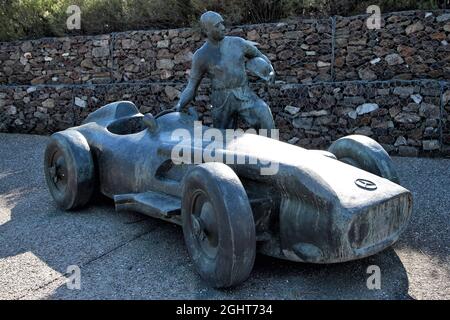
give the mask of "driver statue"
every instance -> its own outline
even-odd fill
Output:
[[[247,76],[246,69],[268,82],[273,82],[275,77],[274,70],[268,58],[259,51],[253,43],[239,37],[225,36],[224,19],[216,12],[208,11],[201,16],[200,21],[202,31],[207,35],[207,40],[201,48],[197,50],[193,56],[191,70],[188,85],[182,93],[179,101],[175,108],[176,111],[180,111],[184,108],[194,99],[201,81],[206,75],[211,81],[211,96],[213,127],[221,129],[235,129],[235,120],[237,116],[246,121],[249,126],[255,129],[274,129],[274,120],[270,109],[267,104],[250,89]]]

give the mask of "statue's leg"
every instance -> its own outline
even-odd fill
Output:
[[[257,98],[252,101],[247,102],[252,106],[244,109],[240,112],[240,116],[253,128],[257,129],[274,129],[275,127],[274,120],[271,111],[269,107],[262,99]]]
[[[238,102],[233,95],[229,95],[223,104],[220,108],[215,108],[213,107],[212,111],[213,127],[221,129],[234,129],[235,121],[235,117],[234,119],[236,106]]]

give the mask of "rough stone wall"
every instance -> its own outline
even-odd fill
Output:
[[[330,80],[331,54],[331,27],[330,20],[306,20],[300,22],[256,25],[233,28],[229,31],[229,35],[242,37],[258,43],[260,48],[273,62],[279,79],[291,82],[298,82],[298,78],[305,81],[322,80]],[[177,29],[179,30],[143,31],[122,33],[114,35],[113,65],[115,81],[134,81],[138,80],[155,81],[186,81],[189,71],[192,54],[203,44],[204,40],[199,31],[192,29]]]
[[[54,84],[72,84],[106,82],[111,82],[111,35],[100,35],[100,36],[84,37],[47,38],[20,42],[20,41],[0,43],[0,84],[25,85]]]
[[[433,12],[413,11],[387,15],[382,18],[381,30],[369,30],[361,17],[337,18],[335,35],[335,80],[339,81],[346,80],[377,80],[400,79],[408,80],[415,79],[450,79],[450,14],[443,12]]]
[[[354,133],[368,135],[380,142],[392,154],[413,156],[420,155],[450,155],[450,16],[450,12],[437,11],[430,14],[423,12],[396,13],[383,16],[383,28],[379,30],[367,30],[365,23],[366,16],[344,18],[338,17],[322,20],[305,20],[297,22],[246,26],[233,28],[228,33],[257,42],[260,48],[272,61],[277,72],[277,85],[270,86],[260,83],[251,84],[259,95],[270,104],[283,141],[310,148],[326,148],[337,138]],[[131,100],[144,112],[156,113],[174,105],[187,80],[192,54],[203,42],[201,35],[194,28],[157,31],[137,31],[89,37],[42,39],[22,42],[0,43],[0,131],[47,134],[79,124],[89,113],[110,102],[120,100]],[[207,84],[203,85],[195,102],[204,123],[211,124]]]
[[[131,81],[186,81],[193,52],[201,46],[204,40],[200,32],[194,29],[173,29],[171,30],[145,31],[135,31],[88,37],[49,38],[20,42],[21,41],[0,43],[0,84],[27,85],[50,84],[89,84]],[[273,61],[279,79],[291,82],[321,80],[330,80],[331,56],[331,20],[305,20],[297,22],[258,25],[238,27],[229,30],[229,35],[240,36],[259,43],[260,48]]]
[[[351,134],[359,134],[370,136],[383,145],[389,153],[407,156],[416,156],[420,154],[438,154],[441,148],[440,141],[441,124],[440,119],[440,86],[433,82],[422,83],[412,82],[376,82],[368,84],[344,82],[332,85],[324,84],[300,87],[286,85],[278,90],[270,89],[269,94],[275,103],[274,109],[283,140],[302,145],[306,145],[315,148],[325,148],[338,138]],[[299,102],[290,105],[294,100]]]
[[[68,128],[74,124],[73,111],[73,97],[71,88],[59,87],[31,87],[19,86],[17,87],[6,87],[1,89],[0,94],[0,131],[7,132],[30,133],[46,134]]]
[[[280,130],[280,138],[291,143],[312,148],[326,148],[338,138],[350,134],[361,134],[369,136],[381,143],[389,153],[407,156],[450,154],[450,87],[442,94],[440,85],[434,82],[401,81],[392,83],[376,82],[368,84],[355,82],[325,83],[306,86],[301,84],[280,84],[273,86],[253,84],[255,91],[264,99],[270,102],[277,126]],[[137,83],[131,84],[122,83],[113,85],[31,87],[12,87],[0,93],[0,98],[4,105],[0,119],[0,130],[8,132],[41,133],[47,134],[79,124],[89,113],[110,102],[121,100],[132,100],[143,113],[150,112],[154,114],[174,105],[184,84]],[[200,91],[195,104],[205,124],[212,124],[209,109],[208,89],[204,87]],[[441,100],[444,106],[441,115]]]
[[[306,83],[321,81],[410,79],[440,79],[445,80],[450,78],[450,13],[439,11],[428,13],[419,11],[384,15],[381,30],[369,30],[364,22],[367,16],[330,18],[325,20],[303,20],[298,22],[255,25],[232,28],[229,33],[259,43],[259,47],[274,63],[279,80]],[[150,81],[185,81],[189,71],[192,54],[204,41],[198,29],[175,29],[158,31],[136,31],[88,37],[47,38],[29,41],[0,43],[0,84],[14,84],[18,85],[104,83],[141,80]]]
[[[441,112],[442,125],[441,129],[442,139],[442,150],[446,155],[450,155],[450,85],[448,82],[443,89],[443,93],[441,97],[441,106],[442,114]]]

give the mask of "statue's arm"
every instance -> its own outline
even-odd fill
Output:
[[[205,72],[203,66],[202,62],[198,55],[199,54],[194,54],[189,80],[187,87],[183,91],[181,95],[178,103],[175,108],[175,109],[179,111],[186,107],[195,97],[199,86],[203,77]]]

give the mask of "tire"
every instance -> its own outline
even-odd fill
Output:
[[[387,179],[395,183],[400,184],[400,181],[391,158],[381,145],[374,140],[366,136],[358,135],[351,135],[339,139],[332,144],[328,150],[336,156],[338,160]]]
[[[52,135],[50,141],[45,150],[44,168],[46,181],[50,192],[55,201],[59,207],[65,210],[72,210],[84,206],[90,199],[93,193],[95,184],[94,177],[94,163],[90,152],[90,148],[86,140],[82,134],[74,130],[66,130]]]
[[[189,254],[200,276],[213,287],[220,288],[235,286],[247,279],[254,265],[256,250],[255,225],[251,208],[245,189],[234,171],[226,165],[221,163],[206,163],[195,167],[185,175],[182,191],[182,222],[184,237]]]

